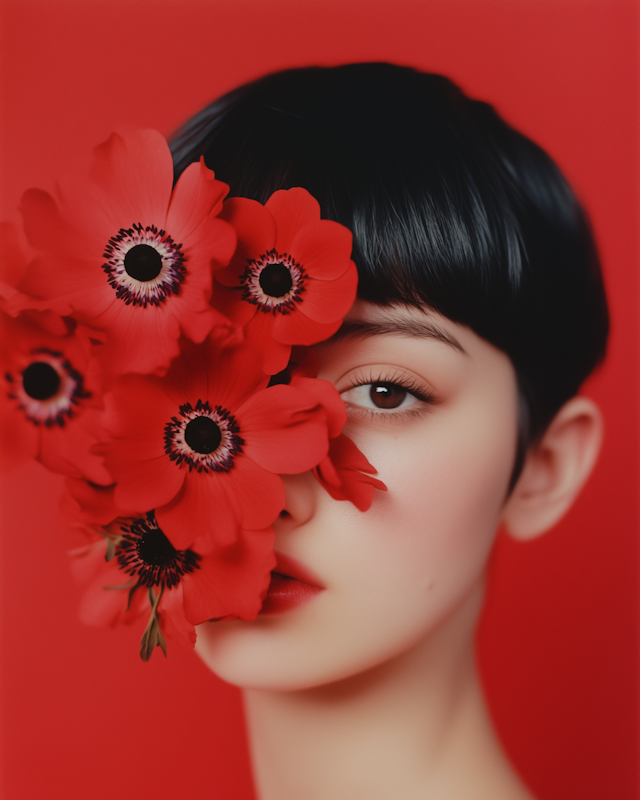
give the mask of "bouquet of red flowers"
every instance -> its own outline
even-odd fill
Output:
[[[173,187],[173,164],[166,140],[153,130],[114,135],[96,149],[88,170],[59,184],[55,197],[36,188],[25,192],[21,207],[28,247],[14,225],[1,225],[2,403],[2,462],[5,469],[32,458],[67,478],[60,511],[61,524],[83,536],[83,545],[72,552],[74,570],[87,585],[80,614],[88,623],[113,625],[147,617],[140,655],[147,661],[157,645],[166,653],[165,635],[194,645],[196,625],[209,620],[254,619],[261,609],[275,564],[272,526],[286,505],[281,475],[311,471],[334,499],[349,500],[363,511],[370,506],[375,488],[385,488],[364,456],[341,431],[346,421],[346,408],[332,384],[316,378],[312,346],[336,333],[356,297],[357,273],[351,257],[352,233],[335,222],[322,219],[318,203],[303,187],[275,192],[265,205],[245,198],[225,198],[229,190],[202,161],[189,165]]]

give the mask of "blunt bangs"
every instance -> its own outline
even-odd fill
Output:
[[[328,68],[310,67],[272,74],[230,92],[188,121],[171,141],[176,177],[202,154],[219,179],[231,185],[231,196],[246,196],[264,203],[275,190],[302,186],[319,200],[323,217],[335,220],[353,230],[353,257],[360,275],[359,297],[379,305],[403,304],[430,308],[462,324],[508,354],[516,371],[525,410],[525,446],[540,435],[560,406],[572,396],[605,353],[609,319],[598,259],[588,220],[560,171],[542,149],[505,123],[488,104],[470,99],[447,78],[393,65],[373,63]]]

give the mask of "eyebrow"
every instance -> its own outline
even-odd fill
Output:
[[[433,323],[423,320],[401,319],[399,320],[382,320],[378,321],[350,320],[345,321],[341,327],[328,341],[334,342],[350,338],[365,338],[383,335],[391,335],[415,338],[427,338],[439,340],[464,354],[467,353],[455,337],[447,333]]]

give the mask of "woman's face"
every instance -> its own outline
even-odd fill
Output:
[[[348,502],[332,500],[311,475],[285,476],[288,506],[276,524],[276,552],[297,561],[323,589],[297,607],[248,622],[208,623],[199,626],[196,649],[207,665],[226,681],[245,687],[279,690],[307,688],[345,678],[382,663],[423,643],[478,590],[502,512],[516,452],[518,399],[515,372],[508,357],[467,328],[435,313],[397,306],[385,308],[358,301],[337,336],[317,348],[321,364],[319,376],[333,382],[348,406],[349,420],[345,430],[371,462],[389,491],[376,491],[372,508],[363,514]]]

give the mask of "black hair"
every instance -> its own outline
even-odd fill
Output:
[[[341,222],[354,233],[353,257],[360,275],[359,296],[375,303],[429,307],[464,325],[509,355],[516,371],[523,408],[517,473],[527,446],[540,436],[561,405],[576,393],[581,383],[604,356],[608,331],[608,313],[597,252],[587,216],[558,168],[542,149],[504,122],[489,104],[468,98],[449,78],[387,63],[362,63],[329,68],[309,67],[273,73],[228,93],[188,121],[171,142],[176,176],[202,155],[217,177],[231,186],[231,195],[249,197],[264,203],[274,191],[301,185],[319,200],[323,217]]]

